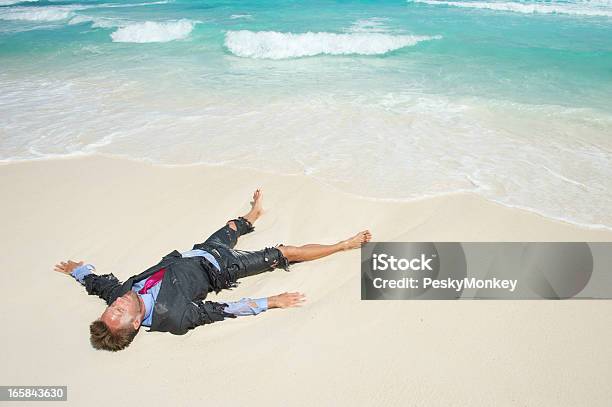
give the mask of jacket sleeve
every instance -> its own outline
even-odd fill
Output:
[[[106,301],[109,306],[118,295],[121,285],[120,281],[112,274],[98,275],[92,273],[84,277],[85,288],[89,295],[96,295]]]
[[[226,303],[221,303],[210,301],[200,301],[193,301],[187,311],[185,316],[187,320],[187,328],[191,329],[201,325],[210,324],[214,322],[221,321],[227,318],[236,318],[236,316],[225,311]]]

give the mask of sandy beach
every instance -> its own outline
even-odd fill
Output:
[[[386,202],[361,199],[320,184],[305,176],[281,176],[254,171],[202,166],[167,167],[99,156],[14,163],[0,166],[0,182],[3,193],[2,291],[3,361],[0,383],[7,385],[68,385],[68,405],[127,405],[143,402],[143,392],[149,405],[199,405],[222,406],[259,405],[524,406],[608,406],[611,398],[612,320],[608,301],[360,301],[359,251],[344,252],[321,260],[293,266],[290,273],[280,270],[245,279],[239,287],[207,299],[230,300],[268,296],[287,291],[302,291],[308,299],[302,308],[269,311],[254,317],[243,317],[198,328],[183,336],[142,331],[127,350],[116,353],[94,351],[89,344],[88,325],[105,309],[102,300],[88,295],[76,281],[53,271],[53,264],[70,258],[95,264],[98,274],[112,273],[124,280],[155,263],[172,249],[187,250],[232,218],[247,212],[253,189],[263,188],[265,213],[257,223],[255,232],[241,238],[237,248],[253,250],[276,244],[334,243],[368,227],[376,241],[612,241],[612,232],[577,227],[525,211],[505,207],[467,193],[409,202]]]

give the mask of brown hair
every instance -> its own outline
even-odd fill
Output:
[[[91,335],[90,339],[92,346],[96,349],[101,349],[111,351],[118,351],[128,347],[140,329],[135,329],[131,326],[124,328],[122,328],[114,332],[101,320],[96,320],[90,324],[90,333]]]

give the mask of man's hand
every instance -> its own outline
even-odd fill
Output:
[[[268,298],[268,308],[280,308],[297,307],[302,305],[305,300],[305,295],[301,293],[297,292],[289,293],[286,292],[281,294],[269,297]]]
[[[68,260],[68,262],[61,262],[60,264],[56,264],[54,270],[62,273],[68,275],[70,275],[74,269],[82,265],[83,265],[83,261],[81,261],[77,263],[71,260]]]

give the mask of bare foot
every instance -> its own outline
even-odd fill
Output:
[[[369,230],[365,230],[356,234],[356,235],[346,240],[341,242],[344,250],[354,249],[359,248],[364,244],[371,240],[372,236]]]
[[[257,189],[253,195],[253,200],[251,203],[252,208],[248,214],[243,217],[249,220],[252,224],[264,213],[263,204],[263,193],[261,189]]]

